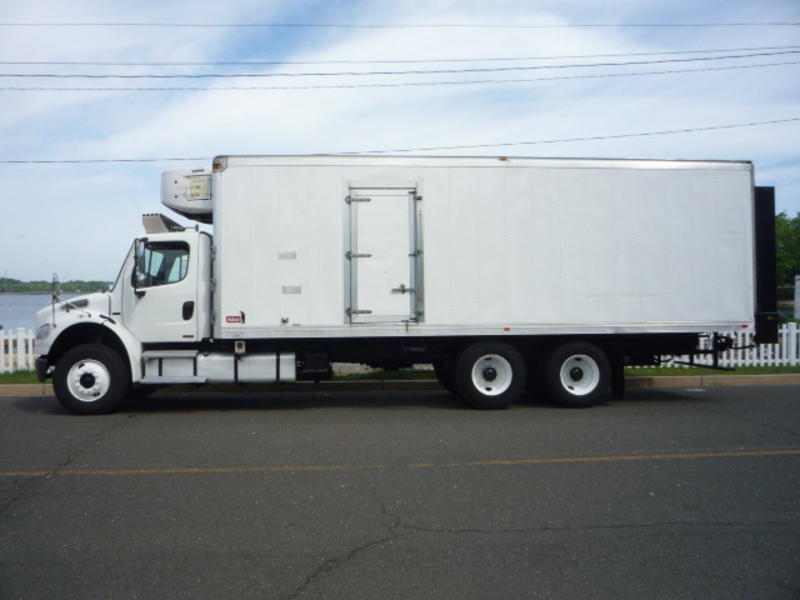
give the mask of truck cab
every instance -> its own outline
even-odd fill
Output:
[[[122,284],[116,286],[111,296],[112,316],[118,316],[126,328],[142,343],[177,342],[195,342],[211,336],[210,307],[210,285],[211,269],[210,258],[211,240],[210,235],[194,230],[150,234],[134,241],[134,249],[121,272]]]

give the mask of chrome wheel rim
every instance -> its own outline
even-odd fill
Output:
[[[600,381],[600,369],[596,361],[590,356],[583,354],[577,354],[568,357],[562,364],[560,370],[560,381],[563,388],[569,393],[576,396],[584,396],[594,391],[597,387]]]
[[[473,365],[471,372],[471,380],[475,389],[484,395],[491,396],[497,396],[503,393],[510,387],[513,380],[513,370],[508,360],[502,356],[497,354],[487,354],[480,357]]]
[[[75,363],[70,369],[66,380],[68,389],[72,396],[82,402],[95,402],[102,398],[109,390],[111,382],[110,374],[104,364],[94,359],[87,359]]]

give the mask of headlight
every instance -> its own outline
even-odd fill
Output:
[[[38,328],[36,332],[36,340],[43,340],[50,336],[51,326],[49,323],[45,323]]]

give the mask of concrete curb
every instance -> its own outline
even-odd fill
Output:
[[[170,394],[198,394],[285,392],[313,393],[319,392],[416,391],[438,391],[443,389],[435,380],[360,380],[356,381],[300,382],[279,385],[275,384],[252,384],[247,386],[217,385],[194,386],[190,385],[176,385],[169,388]],[[627,389],[648,388],[690,388],[744,386],[781,386],[800,385],[800,374],[765,374],[763,375],[706,375],[684,376],[626,377],[626,385]],[[54,392],[50,383],[38,384],[0,384],[0,396],[52,396]]]
[[[781,386],[800,385],[800,374],[759,374],[755,375],[712,375],[678,376],[630,377],[626,378],[626,388],[631,389],[639,388],[684,387],[723,387],[746,386]]]
[[[51,384],[47,383],[39,383],[35,384],[0,384],[0,396],[49,396],[53,395],[53,389]]]

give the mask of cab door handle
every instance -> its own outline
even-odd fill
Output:
[[[182,310],[182,315],[184,320],[188,320],[192,318],[194,311],[194,301],[187,301],[183,303]]]

